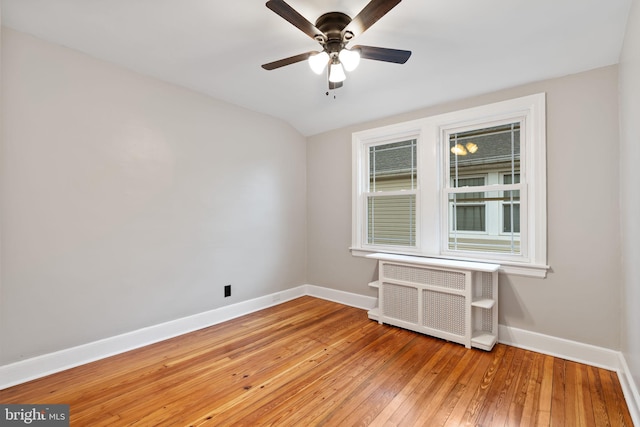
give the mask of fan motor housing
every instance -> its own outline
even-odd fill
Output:
[[[335,41],[342,42],[342,30],[351,22],[351,18],[346,14],[339,12],[329,12],[320,16],[316,21],[315,26],[327,36],[328,41]]]

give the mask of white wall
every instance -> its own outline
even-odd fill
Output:
[[[321,134],[308,139],[307,155],[308,169],[308,281],[316,285],[374,296],[375,292],[366,285],[376,274],[375,261],[351,257],[349,250],[351,234],[351,138],[352,132],[541,92],[547,92],[548,253],[551,270],[545,279],[500,275],[499,322],[503,325],[616,350],[620,349],[620,257],[618,171],[619,166],[618,141],[618,72],[617,65],[561,78],[535,83],[470,99]]]
[[[1,254],[0,337],[3,344],[0,365],[109,337],[303,284],[305,279],[306,157],[305,139],[286,123],[137,74],[5,28],[2,34],[2,138],[0,172],[2,249]],[[232,298],[223,298],[223,285],[232,283]]]
[[[622,349],[638,390],[640,387],[640,219],[640,176],[637,169],[640,164],[640,1],[633,0],[620,65],[620,93],[621,139],[620,173],[621,225],[623,265],[623,330]]]

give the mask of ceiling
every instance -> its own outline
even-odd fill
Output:
[[[316,76],[304,62],[271,71],[262,70],[261,64],[316,49],[320,45],[266,7],[263,0],[2,0],[2,24],[145,74],[192,89],[246,108],[283,119],[307,136],[346,126],[521,84],[574,73],[617,63],[620,55],[631,0],[404,0],[363,34],[350,43],[409,50],[414,53],[405,65],[365,60],[347,78],[343,87],[328,94],[326,76]],[[354,17],[369,0],[286,0],[290,5],[313,23],[319,15],[331,11],[340,11]]]

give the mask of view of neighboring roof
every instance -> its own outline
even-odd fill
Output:
[[[512,161],[517,165],[520,160],[520,123],[512,123],[504,125],[451,134],[449,139],[450,157],[450,165],[456,165],[459,169],[467,167],[503,168]],[[407,175],[416,171],[417,159],[417,139],[409,140],[374,146],[370,147],[369,158],[370,174],[379,178],[384,177]]]
[[[510,162],[512,159],[517,162],[520,158],[520,123],[510,124],[459,133],[450,135],[450,164],[453,165],[457,163],[458,167],[462,167],[476,165],[485,165],[506,162]]]

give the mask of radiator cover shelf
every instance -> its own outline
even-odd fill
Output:
[[[498,340],[498,273],[499,265],[493,264],[462,262],[383,254],[373,254],[368,256],[379,260],[378,280],[368,285],[378,289],[378,307],[369,311],[369,318],[378,322],[408,329],[465,345],[468,348],[474,347],[490,351]]]

